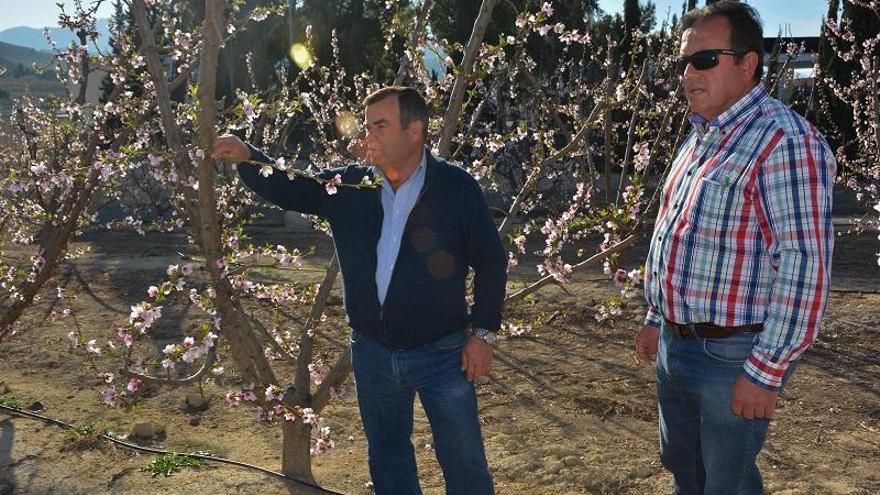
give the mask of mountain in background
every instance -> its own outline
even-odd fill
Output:
[[[0,42],[34,49],[40,51],[50,51],[50,46],[44,36],[42,29],[23,26],[19,26],[0,31]],[[58,27],[49,28],[51,39],[61,48],[74,41],[79,42],[70,30]],[[99,35],[96,45],[103,51],[109,51],[109,19],[99,19],[96,24]],[[95,47],[90,45],[89,50],[94,51]]]
[[[41,65],[47,65],[53,58],[50,53],[38,51],[31,48],[0,42],[0,66],[7,68],[7,76],[11,75],[17,68],[20,64],[26,68],[30,68],[34,62]]]

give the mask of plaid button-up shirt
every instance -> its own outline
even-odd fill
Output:
[[[693,129],[676,156],[662,190],[659,210],[647,260],[645,292],[649,307],[646,324],[661,327],[663,317],[677,323],[712,323],[726,327],[763,323],[763,331],[756,335],[752,354],[743,365],[747,378],[769,390],[778,388],[787,369],[816,338],[827,303],[834,236],[831,212],[836,163],[830,148],[814,126],[767,93],[760,84],[711,123],[691,114]]]

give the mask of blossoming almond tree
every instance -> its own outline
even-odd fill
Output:
[[[62,9],[59,24],[75,33],[78,42],[63,49],[56,49],[55,70],[68,90],[65,96],[42,99],[26,96],[18,101],[0,137],[0,164],[4,194],[0,195],[4,241],[22,246],[36,241],[37,250],[29,265],[4,259],[0,268],[0,284],[5,302],[0,320],[0,342],[12,335],[23,312],[32,305],[41,290],[52,278],[61,262],[78,254],[69,252],[70,243],[82,229],[95,220],[95,198],[99,195],[114,197],[116,187],[132,166],[122,152],[148,116],[149,108],[144,101],[120,85],[108,97],[105,104],[96,104],[85,101],[91,75],[95,70],[107,67],[130,67],[137,62],[119,54],[90,56],[88,48],[98,38],[93,11],[76,4],[74,14],[68,15]],[[169,84],[174,89],[181,84],[183,77]]]
[[[845,17],[838,23],[831,19],[827,19],[823,34],[829,41],[838,64],[852,68],[845,81],[837,80],[833,74],[823,73],[823,67],[817,67],[817,82],[831,91],[822,93],[829,97],[820,103],[823,111],[828,111],[833,100],[841,102],[851,111],[854,134],[850,140],[837,129],[828,129],[829,134],[840,143],[836,155],[841,172],[841,179],[847,187],[855,191],[858,200],[880,212],[880,33],[857,33],[852,24],[853,20]],[[844,0],[844,12],[848,11],[847,7],[860,7],[862,13],[874,17],[874,25],[880,24],[880,1]],[[861,222],[860,228],[875,228],[880,230],[880,219],[875,218]]]

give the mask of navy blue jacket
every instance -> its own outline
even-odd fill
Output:
[[[261,176],[257,165],[239,164],[238,171],[243,182],[261,197],[283,209],[318,215],[330,223],[343,277],[344,298],[349,324],[355,331],[394,349],[410,349],[472,326],[494,330],[499,329],[506,282],[507,257],[479,184],[461,168],[428,154],[425,183],[407,222],[384,305],[380,305],[375,280],[377,259],[376,246],[380,237],[383,219],[380,191],[374,188],[357,189],[339,186],[337,194],[329,195],[322,184],[300,176],[291,181],[285,173],[277,171],[267,177]],[[327,179],[339,174],[345,184],[359,184],[365,176],[373,179],[370,167],[349,165],[322,171],[318,176]],[[474,303],[469,312],[465,297],[465,288],[469,267],[474,269]],[[269,163],[275,162],[253,147],[251,160]]]

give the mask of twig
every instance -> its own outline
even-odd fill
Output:
[[[126,378],[137,378],[146,384],[159,385],[180,386],[200,381],[212,366],[216,359],[216,353],[217,341],[215,341],[213,346],[209,349],[201,368],[194,374],[181,379],[161,378],[135,372],[130,370],[127,365],[118,372]]]
[[[572,267],[571,273],[573,274],[605,258],[621,251],[633,244],[638,236],[630,236],[614,246],[583,261]],[[554,277],[549,275],[507,297],[504,302],[505,305],[521,299],[548,284],[557,282]]]

